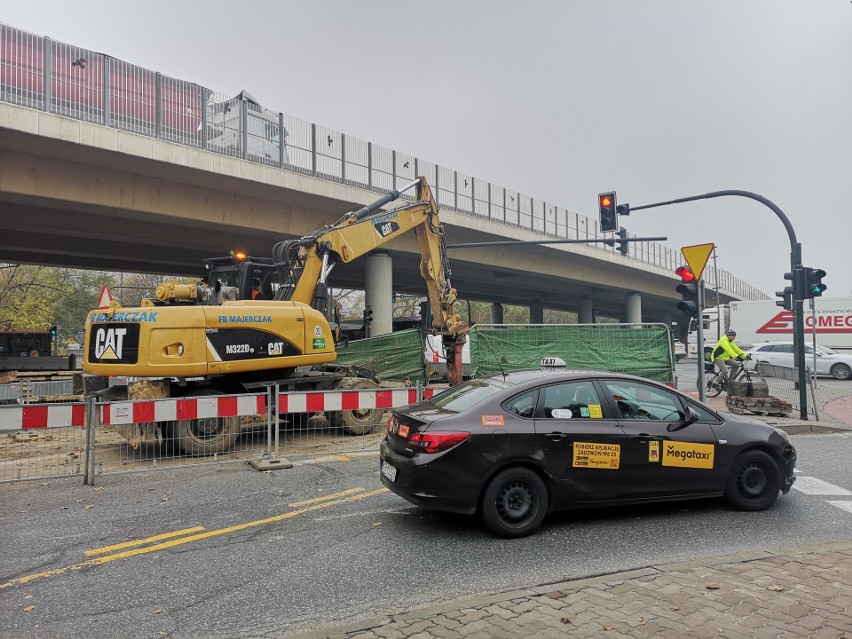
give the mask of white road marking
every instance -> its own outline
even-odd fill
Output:
[[[852,491],[819,479],[814,477],[806,476],[798,476],[793,486],[793,488],[805,494],[812,495],[825,495],[852,496]]]
[[[825,500],[830,504],[841,509],[846,511],[852,514],[852,501],[839,501]]]

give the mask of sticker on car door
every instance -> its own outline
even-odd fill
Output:
[[[572,466],[578,468],[617,469],[620,467],[620,445],[616,444],[607,444],[588,442],[575,442],[573,446],[573,453]]]
[[[705,444],[678,442],[666,442],[663,452],[662,465],[665,466],[706,469],[712,469],[714,464],[714,457],[715,447],[709,444]]]

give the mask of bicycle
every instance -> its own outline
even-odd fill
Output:
[[[752,359],[750,355],[740,361],[741,365],[737,371],[726,378],[719,379],[721,376],[720,370],[716,369],[714,364],[705,358],[705,373],[712,373],[706,378],[705,385],[705,395],[708,397],[718,397],[723,391],[727,391],[729,381],[736,381],[743,378],[747,383],[752,381],[751,375],[745,364],[746,361]]]

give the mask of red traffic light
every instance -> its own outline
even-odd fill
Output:
[[[609,196],[605,195],[603,195],[600,199],[600,205],[604,207],[609,207],[613,204],[612,200]]]
[[[684,282],[690,282],[695,281],[696,277],[692,271],[688,266],[681,266],[676,269],[676,274],[680,276]]]

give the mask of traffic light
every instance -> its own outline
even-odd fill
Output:
[[[599,212],[600,230],[603,232],[611,232],[619,229],[617,211],[616,196],[616,192],[607,192],[599,194]]]
[[[687,266],[681,266],[676,269],[676,274],[681,277],[681,283],[676,287],[676,291],[682,296],[682,300],[676,304],[676,308],[692,318],[698,319],[700,312],[698,294],[699,289],[697,279],[691,269]]]
[[[52,336],[56,336],[58,333],[58,327],[56,323],[53,323],[50,327],[49,331]]]
[[[367,306],[364,310],[364,325],[369,326],[373,323],[373,310]]]
[[[808,299],[821,296],[828,287],[820,280],[827,275],[824,270],[815,268],[804,267],[804,275],[805,285],[804,298]]]
[[[619,250],[622,255],[627,256],[629,251],[628,242],[626,241],[627,235],[627,231],[624,227],[620,227],[617,232],[617,236],[621,239],[618,240],[618,244]]]
[[[791,311],[793,307],[794,287],[788,286],[781,291],[776,291],[776,295],[781,299],[776,300],[776,305],[782,307],[786,310]]]

